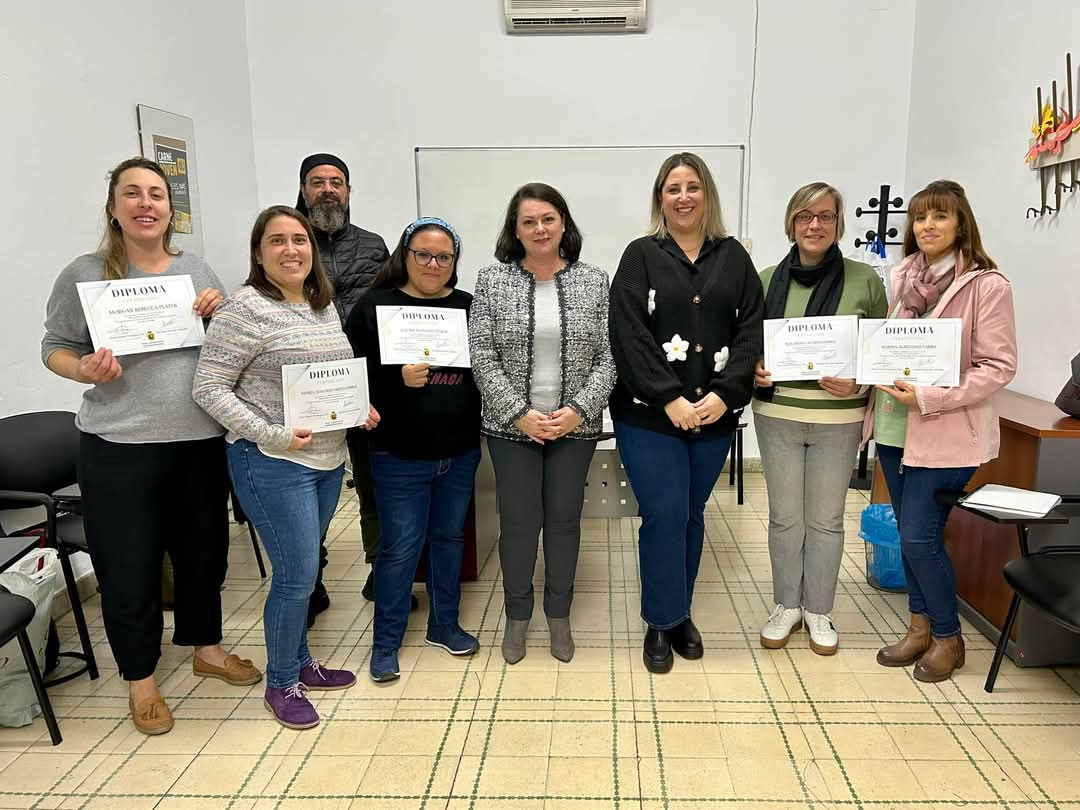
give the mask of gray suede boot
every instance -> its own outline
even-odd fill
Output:
[[[526,640],[529,621],[507,619],[504,630],[504,634],[501,647],[504,660],[509,664],[515,664],[525,657],[526,651]]]
[[[553,657],[564,662],[569,662],[573,658],[575,647],[571,632],[569,618],[559,618],[547,617],[550,634],[550,650]]]

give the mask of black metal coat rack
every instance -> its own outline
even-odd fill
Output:
[[[854,243],[856,248],[866,245],[874,246],[879,243],[884,246],[901,246],[903,241],[893,241],[898,235],[898,229],[889,225],[888,216],[907,213],[906,209],[901,209],[904,200],[900,197],[890,198],[891,185],[884,184],[880,186],[879,196],[868,199],[869,208],[856,207],[855,216],[877,215],[877,228],[865,231],[864,238],[855,238]],[[867,490],[871,488],[873,482],[868,474],[868,446],[860,451],[857,470],[852,474],[849,486],[854,489]]]

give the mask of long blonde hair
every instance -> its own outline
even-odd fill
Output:
[[[170,246],[174,228],[172,218],[174,212],[170,185],[167,177],[161,167],[154,161],[141,157],[134,157],[121,162],[111,171],[106,202],[104,208],[104,232],[98,252],[104,263],[104,279],[109,280],[123,279],[127,277],[128,258],[121,228],[113,215],[114,195],[121,175],[128,169],[139,168],[151,171],[160,177],[164,183],[169,203],[170,220],[162,239],[162,245],[165,251],[171,255],[178,255],[182,252]]]
[[[685,166],[691,169],[698,175],[703,187],[705,198],[703,218],[701,224],[701,235],[707,239],[717,239],[729,236],[722,221],[722,213],[718,191],[712,176],[705,162],[694,153],[682,152],[669,156],[661,166],[653,185],[651,203],[651,221],[649,235],[665,238],[670,236],[662,209],[662,196],[664,183],[671,171],[681,166]]]

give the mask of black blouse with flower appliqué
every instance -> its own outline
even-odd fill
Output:
[[[764,299],[761,283],[750,256],[735,238],[706,239],[695,262],[690,261],[673,239],[648,236],[634,240],[625,249],[610,291],[609,331],[618,377],[609,407],[613,418],[647,429],[682,436],[709,436],[733,432],[737,425],[739,413],[752,399],[754,367],[762,355]],[[691,432],[674,427],[663,406],[681,396],[693,403],[711,391],[721,398],[729,409],[719,421]]]

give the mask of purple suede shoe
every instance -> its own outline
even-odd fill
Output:
[[[316,710],[306,697],[306,688],[301,682],[290,687],[282,688],[267,687],[264,694],[264,705],[275,717],[279,723],[288,728],[298,730],[311,728],[319,724],[320,719]]]
[[[324,668],[319,661],[312,659],[310,663],[302,668],[299,677],[300,683],[310,690],[339,690],[348,688],[356,683],[356,677],[353,672],[346,670],[339,670]]]

